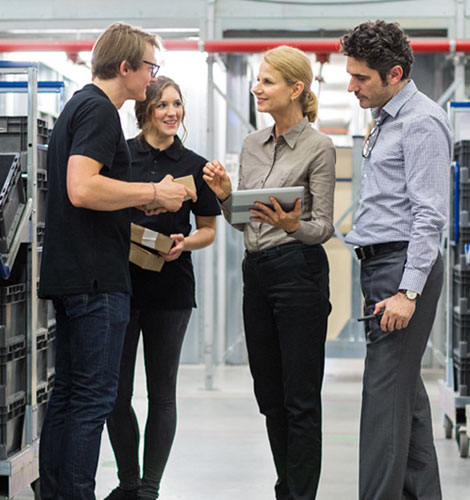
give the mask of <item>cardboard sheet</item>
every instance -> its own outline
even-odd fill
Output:
[[[163,258],[139,245],[131,242],[130,249],[129,261],[140,267],[144,269],[158,272],[162,269],[164,262],[165,262]]]
[[[194,191],[196,191],[196,187],[193,176],[191,175],[190,175],[174,179],[174,182],[181,184]],[[157,202],[151,202],[153,203],[148,203],[145,208],[148,210],[152,210],[158,208],[162,207],[160,206],[162,205]],[[188,195],[184,200],[186,201],[190,199],[191,199]]]
[[[146,247],[165,253],[169,253],[174,241],[170,237],[136,224],[132,223],[131,226],[131,241],[139,244]]]

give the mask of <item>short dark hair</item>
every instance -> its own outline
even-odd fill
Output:
[[[402,80],[407,79],[411,71],[414,59],[413,53],[408,38],[398,23],[387,23],[381,19],[374,22],[370,21],[363,23],[348,31],[341,39],[341,52],[345,55],[366,63],[370,69],[377,70],[384,84],[391,68],[397,65],[401,66],[403,70]]]

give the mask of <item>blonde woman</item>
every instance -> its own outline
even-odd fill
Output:
[[[316,495],[321,465],[321,390],[324,367],[324,348],[328,315],[331,309],[329,301],[329,273],[327,257],[321,245],[333,235],[333,197],[335,181],[335,151],[330,139],[310,126],[317,116],[317,100],[310,88],[313,76],[310,61],[302,51],[283,45],[265,53],[258,75],[258,82],[252,90],[257,102],[258,111],[269,113],[275,121],[274,126],[251,134],[244,141],[240,159],[239,190],[272,187],[305,186],[304,206],[298,199],[292,212],[285,212],[275,198],[271,198],[272,208],[257,202],[250,223],[233,225],[236,229],[243,231],[246,251],[243,267],[244,292],[243,305],[244,322],[250,368],[254,381],[255,395],[261,412],[266,418],[266,425],[277,474],[275,492],[277,500],[313,500]],[[225,216],[229,220],[229,200],[232,190],[230,179],[219,161],[211,161],[204,169],[204,178],[219,199]]]

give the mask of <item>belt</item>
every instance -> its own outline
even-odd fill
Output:
[[[280,255],[289,251],[296,248],[302,248],[305,244],[299,241],[293,241],[270,247],[262,250],[252,251],[245,250],[245,257],[250,259],[251,258],[258,259],[271,258]],[[312,245],[315,246],[321,246],[319,245]]]
[[[407,248],[409,241],[396,241],[394,242],[380,243],[371,245],[355,247],[354,249],[357,257],[360,260],[364,260],[375,256],[389,253]]]

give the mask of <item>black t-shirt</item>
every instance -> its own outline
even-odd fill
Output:
[[[111,178],[126,181],[130,181],[130,155],[122,130],[118,112],[105,93],[93,84],[88,84],[71,98],[56,122],[48,148],[47,168],[48,174],[47,182],[48,194],[45,236],[40,279],[39,296],[46,297],[63,294],[115,292],[131,293],[128,263],[130,232],[130,209],[111,211],[99,211],[74,207],[69,200],[66,187],[67,165],[70,155],[81,155],[94,159],[104,165],[100,173]]]
[[[166,213],[149,217],[136,209],[132,209],[132,222],[166,235],[181,233],[187,237],[191,232],[190,213],[201,216],[215,216],[221,213],[215,196],[202,178],[202,170],[207,160],[183,146],[177,135],[172,145],[164,151],[153,149],[144,139],[136,138],[128,141],[132,164],[131,171],[132,182],[150,181],[159,182],[169,173],[175,178],[190,175],[194,176],[198,199],[194,204],[191,200],[184,202],[182,208],[176,213]],[[183,252],[176,261],[166,262],[160,272],[144,270],[131,263],[131,271],[133,294],[131,302],[133,308],[178,309],[195,307],[195,282],[190,252]]]

